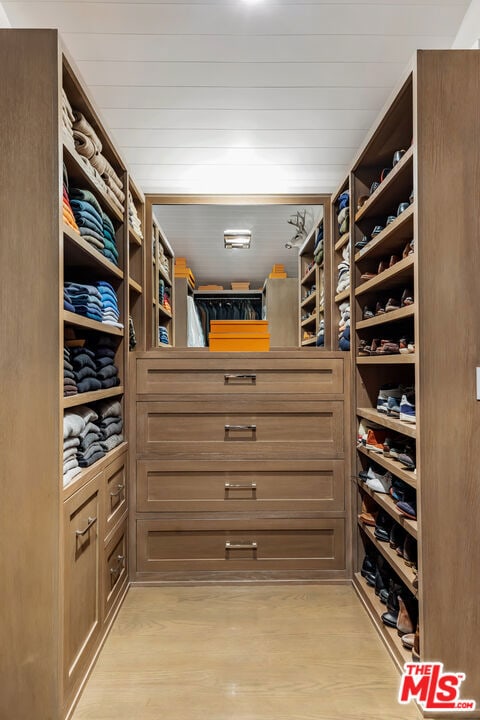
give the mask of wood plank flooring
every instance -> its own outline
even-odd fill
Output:
[[[296,586],[177,587],[173,588],[137,587],[130,590],[72,719],[75,720],[285,720],[417,720],[418,714],[413,706],[399,706],[396,699],[400,677],[352,588],[348,586]]]

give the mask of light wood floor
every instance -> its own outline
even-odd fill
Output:
[[[398,706],[396,699],[400,677],[353,590],[347,586],[306,586],[220,587],[166,588],[143,587],[130,590],[72,720],[289,720],[419,720],[414,706]]]

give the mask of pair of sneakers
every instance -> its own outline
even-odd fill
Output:
[[[391,473],[387,471],[382,473],[370,466],[367,471],[362,471],[359,473],[359,477],[365,484],[369,488],[373,491],[384,494],[389,494],[392,486],[393,477]]]
[[[397,386],[393,384],[389,384],[381,387],[378,394],[376,408],[378,412],[401,420],[405,422],[416,423],[415,400],[415,393],[414,388],[410,387]]]

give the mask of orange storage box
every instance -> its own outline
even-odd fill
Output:
[[[270,348],[270,335],[268,331],[268,321],[232,320],[211,321],[211,331],[209,334],[209,345],[210,351],[217,352],[268,352]]]

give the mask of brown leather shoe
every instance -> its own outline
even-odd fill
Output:
[[[418,622],[416,628],[416,629],[414,637],[414,643],[412,651],[412,659],[417,662],[421,661],[420,660],[420,644],[419,627]]]
[[[414,645],[414,641],[415,635],[412,631],[412,633],[408,633],[402,636],[401,639],[402,643],[407,649],[412,650]]]
[[[414,630],[414,627],[406,606],[404,601],[401,596],[398,596],[398,600],[400,608],[397,621],[397,631],[399,636],[402,636],[406,634],[413,634]]]

